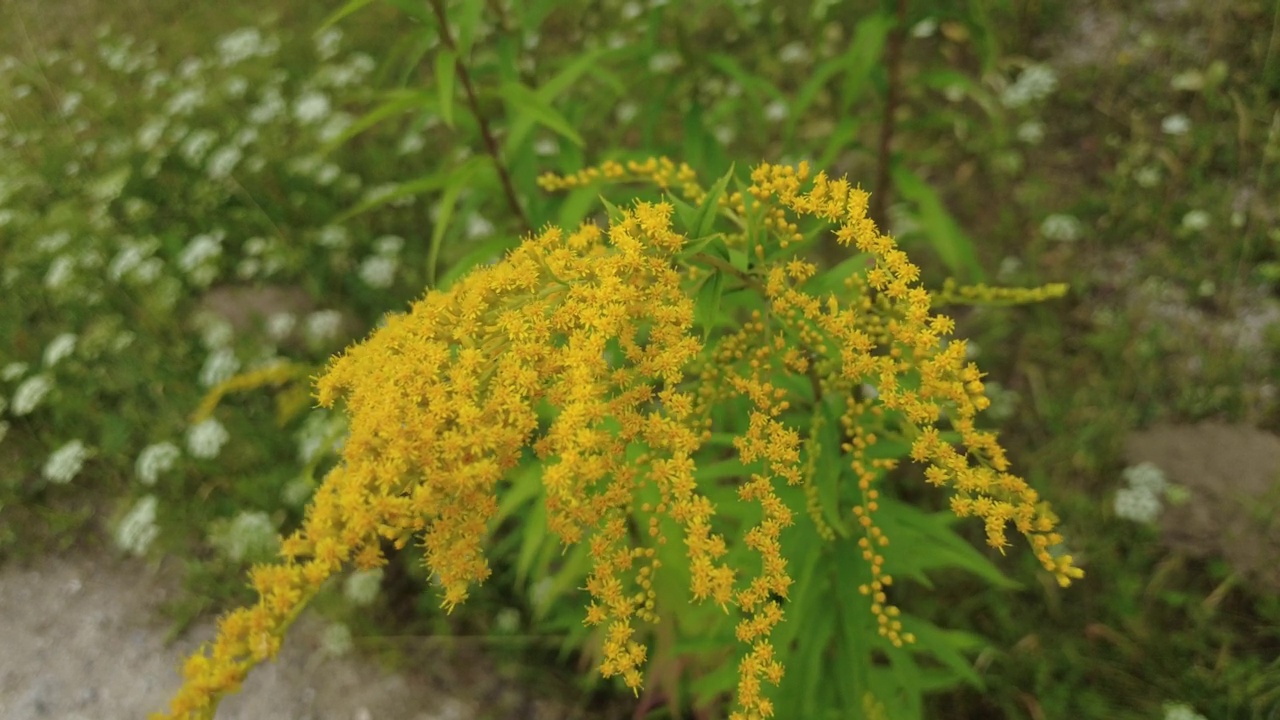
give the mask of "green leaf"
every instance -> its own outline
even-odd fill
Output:
[[[945,630],[927,621],[917,618],[909,618],[904,624],[904,630],[914,633],[918,641],[914,647],[918,652],[926,652],[932,655],[958,678],[980,689],[984,687],[983,679],[973,668],[970,660],[964,653],[975,652],[991,644],[980,635],[954,630]]]
[[[940,197],[924,180],[900,163],[894,163],[891,172],[894,186],[904,199],[916,205],[919,222],[942,261],[953,274],[964,279],[977,282],[983,281],[984,274],[978,260],[974,244],[947,210]]]
[[[507,82],[502,85],[499,92],[514,114],[523,114],[581,147],[585,144],[581,137],[564,116],[552,107],[549,101],[545,100],[532,90],[519,82]]]
[[[416,109],[421,110],[434,109],[436,100],[423,90],[406,90],[401,89],[387,92],[382,103],[369,112],[357,119],[340,134],[321,147],[321,154],[327,154],[357,135],[369,129],[383,120],[401,113]]]
[[[442,50],[436,55],[435,72],[441,117],[444,122],[448,127],[453,128],[453,115],[454,83],[456,76],[457,53],[450,50]]]
[[[519,240],[511,237],[495,237],[487,240],[455,262],[447,271],[442,274],[437,284],[439,289],[446,289],[472,269],[478,265],[496,257],[500,258],[507,252],[519,244]]]
[[[598,193],[595,188],[589,187],[575,189],[570,192],[561,204],[557,218],[559,226],[566,229],[577,228],[588,216],[598,200]]]
[[[697,237],[692,234],[698,222],[699,214],[699,210],[687,202],[674,195],[668,194],[666,201],[672,204],[685,234],[690,237]]]
[[[723,195],[729,181],[733,176],[734,168],[731,164],[730,169],[719,179],[713,184],[697,211],[696,219],[693,225],[694,238],[702,238],[709,234],[714,224],[719,211],[719,200]]]
[[[376,195],[363,201],[356,206],[337,216],[332,222],[340,223],[401,198],[425,193],[441,189],[446,185],[453,168],[447,168],[425,176],[398,184],[387,192]]]
[[[1006,590],[1021,589],[1021,584],[1007,577],[986,557],[949,527],[958,520],[950,512],[928,513],[909,504],[882,495],[877,521],[885,534],[894,541],[882,550],[886,565],[892,573],[910,577],[927,587],[933,587],[925,572],[936,569],[951,568],[966,570],[984,579],[997,588]]]
[[[867,16],[857,23],[849,50],[843,56],[845,74],[841,101],[843,111],[851,110],[871,85],[872,75],[882,64],[883,49],[888,35],[894,24],[894,18],[886,12],[881,11]]]
[[[371,4],[375,0],[350,0],[346,4],[328,16],[320,25],[314,35],[318,35],[343,19]]]
[[[622,210],[608,200],[601,194],[598,198],[605,207],[611,223],[621,222],[623,218],[624,214]]]
[[[466,58],[470,53],[475,35],[485,8],[485,0],[466,0],[460,3],[457,13],[451,13],[451,17],[456,18],[457,30],[457,45],[460,56]]]
[[[733,56],[717,53],[709,56],[708,61],[715,67],[728,75],[750,94],[763,106],[766,98],[786,102],[786,95],[766,79],[752,74],[745,70]]]
[[[440,249],[458,198],[462,191],[467,188],[477,166],[473,164],[466,164],[456,172],[452,173],[438,205],[438,211],[434,222],[428,250],[427,267],[427,286],[434,286]]]
[[[867,263],[871,256],[866,253],[857,253],[842,261],[828,271],[811,279],[807,284],[806,289],[813,296],[821,299],[830,294],[834,294],[839,298],[847,298],[847,292],[844,285],[845,280],[867,269]]]
[[[815,67],[807,79],[796,94],[792,104],[789,118],[787,136],[793,136],[795,128],[799,121],[806,117],[809,107],[817,100],[818,96],[830,79],[844,68],[845,60],[843,56],[838,56],[829,59]]]
[[[695,307],[695,322],[702,327],[702,341],[706,342],[719,317],[720,302],[724,285],[724,273],[718,270],[704,280],[698,292]]]

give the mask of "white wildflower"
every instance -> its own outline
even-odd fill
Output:
[[[49,455],[43,467],[42,474],[45,479],[52,483],[59,484],[69,483],[80,472],[89,453],[88,449],[81,440],[71,440]]]
[[[206,233],[195,236],[191,239],[178,257],[179,268],[194,279],[198,276],[204,276],[209,274],[201,269],[211,267],[222,254],[221,233]],[[208,284],[206,281],[197,284]]]
[[[19,378],[25,374],[29,367],[26,363],[20,362],[10,362],[0,369],[0,380],[10,382]]]
[[[158,242],[153,239],[145,241],[126,243],[108,265],[107,276],[113,282],[119,282],[127,276],[138,271],[142,265],[155,251],[158,247]]]
[[[328,309],[310,313],[306,318],[304,326],[304,333],[308,342],[314,345],[321,345],[336,339],[341,328],[342,316],[337,310]]]
[[[181,455],[181,451],[175,444],[166,441],[149,445],[140,452],[135,463],[135,470],[139,480],[142,484],[150,486],[155,484],[161,474],[172,469]]]
[[[484,238],[489,236],[493,233],[495,228],[492,222],[478,214],[473,213],[468,218],[465,225],[465,231],[466,237],[470,240],[474,240]]]
[[[241,363],[231,348],[221,347],[211,352],[203,365],[199,375],[199,381],[202,386],[208,388],[230,379],[240,369]]]
[[[358,275],[363,282],[373,288],[384,289],[391,286],[394,282],[396,269],[398,264],[395,258],[379,255],[374,255],[365,259],[359,266]]]
[[[286,104],[278,89],[271,86],[263,95],[257,104],[250,109],[248,116],[250,122],[259,125],[271,123],[281,116],[286,110]]]
[[[1147,165],[1135,171],[1134,178],[1138,185],[1144,188],[1150,189],[1158,185],[1161,179],[1161,173],[1157,166]]]
[[[234,328],[225,318],[209,313],[202,313],[195,318],[195,323],[201,335],[201,342],[207,349],[212,350],[228,346],[234,338]]]
[[[340,175],[341,171],[340,167],[333,163],[324,163],[316,172],[314,176],[316,182],[321,185],[329,185],[335,181]]]
[[[1056,88],[1058,80],[1055,72],[1049,66],[1041,64],[1035,64],[1027,67],[1020,73],[1016,81],[1007,87],[1001,95],[1001,101],[1007,108],[1017,108],[1047,98]]]
[[[770,102],[764,109],[763,115],[767,121],[776,123],[784,120],[788,116],[789,110],[786,102],[780,99]]]
[[[534,142],[533,147],[536,155],[543,156],[552,156],[557,154],[560,149],[559,144],[554,137],[544,136]]]
[[[1148,461],[1144,461],[1135,466],[1129,467],[1123,471],[1122,476],[1128,483],[1130,487],[1147,492],[1155,496],[1162,494],[1167,491],[1168,487],[1165,474],[1160,467]]]
[[[226,79],[223,84],[223,91],[228,97],[236,99],[241,98],[247,91],[249,87],[249,83],[247,79],[241,76],[233,76]]]
[[[35,241],[35,246],[38,251],[45,254],[55,254],[62,250],[69,242],[72,236],[68,231],[62,230],[41,237]]]
[[[315,39],[315,46],[316,52],[321,60],[328,60],[335,56],[339,52],[343,35],[340,29],[331,27],[318,35]]]
[[[164,268],[164,262],[160,258],[152,257],[145,260],[136,267],[131,276],[134,281],[142,285],[149,285],[155,282],[162,275]]]
[[[228,67],[258,55],[262,52],[266,44],[260,30],[255,27],[245,27],[232,32],[220,38],[217,44],[217,49],[220,64],[224,67]]]
[[[425,147],[426,142],[425,137],[420,133],[412,132],[403,136],[400,140],[397,147],[397,153],[401,155],[405,155],[417,153]]]
[[[635,116],[640,114],[640,106],[630,100],[624,100],[618,103],[618,108],[612,112],[618,118],[618,122],[625,124],[629,123],[637,117]]]
[[[46,347],[43,354],[43,361],[45,366],[51,368],[74,352],[77,342],[77,336],[73,333],[61,333],[52,340]]]
[[[293,108],[293,117],[302,124],[314,124],[328,117],[331,111],[331,104],[328,96],[319,91],[311,90],[305,92],[294,101]]]
[[[673,51],[668,51],[655,54],[649,57],[648,67],[651,72],[658,74],[664,74],[672,71],[681,65],[682,61],[681,56],[677,53]]]
[[[785,64],[797,64],[807,62],[812,58],[807,44],[801,41],[794,41],[779,49],[778,59]]]
[[[245,127],[238,131],[231,141],[236,147],[243,148],[257,141],[259,137],[259,130],[254,126]]]
[[[205,90],[201,85],[184,89],[171,97],[165,105],[164,110],[165,114],[171,117],[189,115],[205,103]]]
[[[266,324],[266,331],[268,336],[275,342],[281,342],[290,335],[297,323],[297,319],[294,314],[286,312],[272,313],[267,319]]]
[[[1083,233],[1083,225],[1078,219],[1071,215],[1065,214],[1052,214],[1045,218],[1041,225],[1041,233],[1048,239],[1061,242],[1073,242],[1079,239]]]
[[[932,17],[928,17],[918,22],[912,27],[910,32],[912,37],[920,39],[928,38],[935,34],[938,27],[938,21]]]
[[[1200,232],[1205,230],[1211,225],[1211,217],[1207,211],[1196,209],[1188,212],[1184,215],[1181,221],[1181,227],[1185,230],[1191,232]]]
[[[251,280],[257,277],[261,273],[262,267],[262,262],[258,258],[250,257],[240,259],[236,266],[235,273],[237,277],[243,280]]]
[[[321,228],[317,237],[317,242],[323,247],[333,250],[343,249],[348,245],[350,237],[349,233],[344,227],[336,225],[327,225]]]
[[[158,535],[159,529],[156,523],[158,501],[155,495],[147,495],[137,501],[133,507],[122,519],[116,529],[114,535],[118,547],[127,552],[139,556],[143,555]]]
[[[336,112],[331,115],[327,119],[317,132],[317,139],[322,143],[330,143],[335,141],[344,133],[348,130],[354,122],[354,118],[349,114],[345,112]]]
[[[368,606],[376,599],[380,589],[384,573],[382,568],[371,569],[355,571],[346,578],[343,588],[344,596],[353,604],[359,606]]]
[[[1153,523],[1159,515],[1161,508],[1160,500],[1151,492],[1145,489],[1130,487],[1117,491],[1114,502],[1114,507],[1117,517],[1145,524]]]
[[[64,95],[59,105],[59,112],[63,117],[67,117],[75,113],[83,101],[83,94],[77,91],[71,91]]]
[[[334,623],[327,626],[322,636],[322,646],[325,652],[333,657],[342,656],[350,652],[354,646],[353,636],[348,626],[342,623]]]
[[[190,428],[187,433],[186,438],[187,449],[193,456],[203,459],[211,459],[216,457],[229,438],[229,434],[223,425],[215,418],[210,418]]]
[[[376,252],[381,255],[394,256],[398,254],[402,249],[405,242],[402,237],[395,235],[385,235],[378,238],[374,241],[374,247]]]
[[[17,386],[11,401],[10,413],[16,417],[22,417],[34,411],[53,388],[53,383],[50,377],[44,374],[31,376]]]
[[[1190,131],[1191,123],[1188,117],[1184,114],[1178,113],[1163,118],[1161,125],[1162,132],[1166,134],[1178,136],[1187,134]]]
[[[205,62],[203,59],[196,57],[188,57],[181,62],[177,69],[177,74],[180,78],[189,80],[194,78],[204,70]]]
[[[136,334],[128,330],[119,332],[113,339],[110,346],[111,350],[116,353],[120,353],[129,348],[136,339]]]
[[[262,511],[241,511],[233,520],[217,524],[211,533],[210,539],[213,545],[223,552],[229,559],[239,562],[247,560],[264,559],[274,555],[279,545],[279,540],[276,528],[269,515]]]
[[[1164,715],[1163,720],[1207,720],[1205,716],[1196,712],[1192,706],[1184,703],[1169,703],[1164,706]]]
[[[219,180],[228,178],[244,155],[238,146],[228,145],[217,149],[209,158],[207,165],[207,174],[211,179]]]
[[[199,129],[188,135],[179,148],[179,153],[191,166],[199,166],[217,139],[217,134],[211,130],[205,129]]]
[[[1016,131],[1016,135],[1019,140],[1025,143],[1033,145],[1038,144],[1045,138],[1045,127],[1043,123],[1038,121],[1028,121],[1019,125]]]

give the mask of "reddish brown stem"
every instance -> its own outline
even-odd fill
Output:
[[[517,196],[508,170],[502,159],[498,144],[485,115],[481,112],[476,94],[464,60],[458,53],[457,47],[449,28],[443,0],[429,0],[439,24],[441,41],[448,49],[454,52],[456,57],[456,74],[462,85],[467,98],[467,103],[478,124],[487,151],[492,159],[509,205],[521,223],[524,234],[532,233],[533,228]]]

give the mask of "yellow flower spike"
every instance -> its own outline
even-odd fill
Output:
[[[894,581],[881,550],[891,541],[878,525],[885,473],[897,466],[897,458],[872,458],[882,438],[905,438],[929,485],[950,487],[955,515],[981,518],[992,546],[1005,548],[1009,526],[1026,537],[1038,561],[1064,585],[1083,575],[1068,556],[1055,555],[1057,519],[1022,479],[1012,474],[995,434],[978,429],[975,416],[989,405],[981,374],[964,356],[964,342],[947,341],[955,322],[932,309],[954,300],[1027,301],[1062,291],[1054,286],[1017,293],[949,286],[933,296],[919,285],[920,270],[866,215],[869,195],[846,180],[792,167],[765,164],[752,168],[750,187],[721,196],[719,205],[739,219],[747,217],[747,195],[768,230],[725,237],[768,261],[747,271],[701,267],[682,256],[687,240],[671,228],[673,208],[664,203],[633,203],[604,230],[588,223],[570,233],[551,227],[529,237],[499,263],[475,269],[446,291],[433,291],[331,362],[315,386],[321,405],[344,404],[350,427],[341,462],[323,479],[300,529],[282,543],[282,562],[253,570],[259,603],[227,617],[214,644],[191,659],[169,717],[208,717],[255,663],[275,652],[286,627],[325,580],[346,566],[375,567],[384,562],[379,543],[420,544],[450,610],[490,574],[484,551],[486,535],[497,510],[497,487],[531,448],[541,463],[548,527],[566,543],[589,543],[586,622],[603,644],[599,672],[639,691],[648,656],[646,624],[657,622],[656,550],[666,543],[662,516],[680,526],[693,598],[738,607],[735,633],[744,646],[733,717],[760,718],[775,714],[763,683],[777,684],[785,671],[770,641],[792,584],[782,546],[794,514],[777,493],[778,482],[804,486],[805,510],[824,537],[853,532],[871,577],[857,589],[870,600],[879,633],[895,646],[914,643],[889,595]],[[716,406],[741,398],[747,427],[732,440],[740,461],[752,469],[737,487],[739,501],[756,503],[760,518],[740,539],[760,560],[759,573],[742,574],[726,563],[730,544],[716,529],[716,509],[698,488],[696,460],[712,434]],[[687,291],[695,272],[726,272],[730,281],[759,294],[763,309],[704,349],[693,327],[695,305]],[[817,297],[803,289],[818,269],[802,258],[779,257],[788,244],[803,239],[798,223],[805,215],[830,224],[837,242],[869,255],[868,267],[844,280],[844,292]],[[699,203],[706,195],[691,168],[662,157],[539,177],[540,186],[557,191],[603,182],[645,182]],[[818,451],[842,454],[855,503],[835,528],[827,524],[812,484]],[[793,428],[796,411],[821,398],[844,398],[834,448],[817,447],[823,417]],[[635,518],[637,493],[644,486],[656,495]],[[957,443],[938,426],[944,415]],[[544,404],[557,411],[548,419],[537,412]]]

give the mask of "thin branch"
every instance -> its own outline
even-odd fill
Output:
[[[501,157],[501,153],[486,116],[481,112],[476,94],[464,60],[458,53],[458,49],[449,29],[443,0],[429,0],[440,26],[440,38],[448,49],[454,52],[457,58],[455,68],[456,74],[464,89],[469,107],[477,122],[488,153],[491,157],[501,182],[508,204],[518,218],[526,234],[533,233],[533,228],[517,196],[508,170]]]

